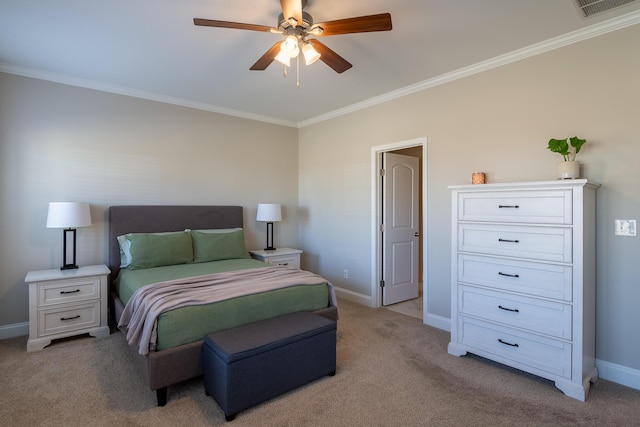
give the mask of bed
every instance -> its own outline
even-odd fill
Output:
[[[331,285],[324,280],[273,289],[265,287],[260,274],[299,274],[288,271],[277,272],[275,267],[250,258],[244,247],[243,226],[243,208],[239,206],[110,206],[109,211],[109,267],[111,271],[110,294],[111,311],[114,322],[129,318],[131,304],[125,304],[138,295],[134,289],[159,281],[173,289],[191,276],[210,282],[225,278],[225,292],[232,292],[218,302],[201,302],[195,306],[181,305],[160,314],[151,334],[154,338],[148,346],[144,341],[129,342],[129,350],[148,386],[156,392],[158,406],[165,406],[168,395],[168,386],[202,375],[202,346],[204,337],[209,333],[246,323],[297,311],[311,311],[337,321],[338,313]],[[158,258],[146,257],[143,248],[167,248]],[[126,265],[122,248],[123,236],[127,236],[133,257],[129,253]],[[257,291],[237,290],[236,282],[256,286]],[[188,262],[187,234],[192,245],[192,260]],[[228,256],[229,249],[237,255]],[[201,290],[201,295],[210,294]],[[165,245],[157,242],[170,242]]]

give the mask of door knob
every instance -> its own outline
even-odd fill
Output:
[[[419,232],[415,232],[414,235],[415,237],[419,237],[420,235],[420,233]]]

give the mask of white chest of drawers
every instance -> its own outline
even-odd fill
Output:
[[[452,193],[452,267],[451,340],[447,352],[460,357],[469,352],[554,381],[556,386],[567,395],[584,402],[591,383],[598,378],[595,363],[595,197],[597,185],[583,179],[522,183],[450,186]]]
[[[29,338],[27,344],[27,352],[41,350],[55,339],[86,333],[96,337],[103,337],[109,335],[110,330],[107,322],[107,278],[110,271],[106,265],[94,265],[71,270],[64,270],[56,269],[50,270],[32,271],[27,274],[25,281],[29,286]]]

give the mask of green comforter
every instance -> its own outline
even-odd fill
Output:
[[[204,305],[184,307],[165,312],[158,317],[157,331],[158,333],[157,350],[163,350],[203,339],[209,333],[243,324],[292,312],[305,310],[312,311],[328,307],[330,299],[328,283],[315,285],[293,286],[282,289],[239,297]],[[252,268],[265,267],[265,263],[251,259],[233,259],[213,262],[158,267],[135,270],[122,269],[116,281],[116,287],[122,301],[125,305],[136,290],[149,284],[193,276]]]

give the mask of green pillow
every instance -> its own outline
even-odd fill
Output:
[[[246,259],[250,257],[245,245],[244,238],[243,229],[238,228],[234,229],[210,230],[190,230],[193,242],[194,260],[196,263],[230,259]]]
[[[193,248],[191,234],[182,230],[181,232],[158,233],[133,233],[129,235],[131,259],[130,269],[139,269],[170,265],[190,263],[193,262]]]

